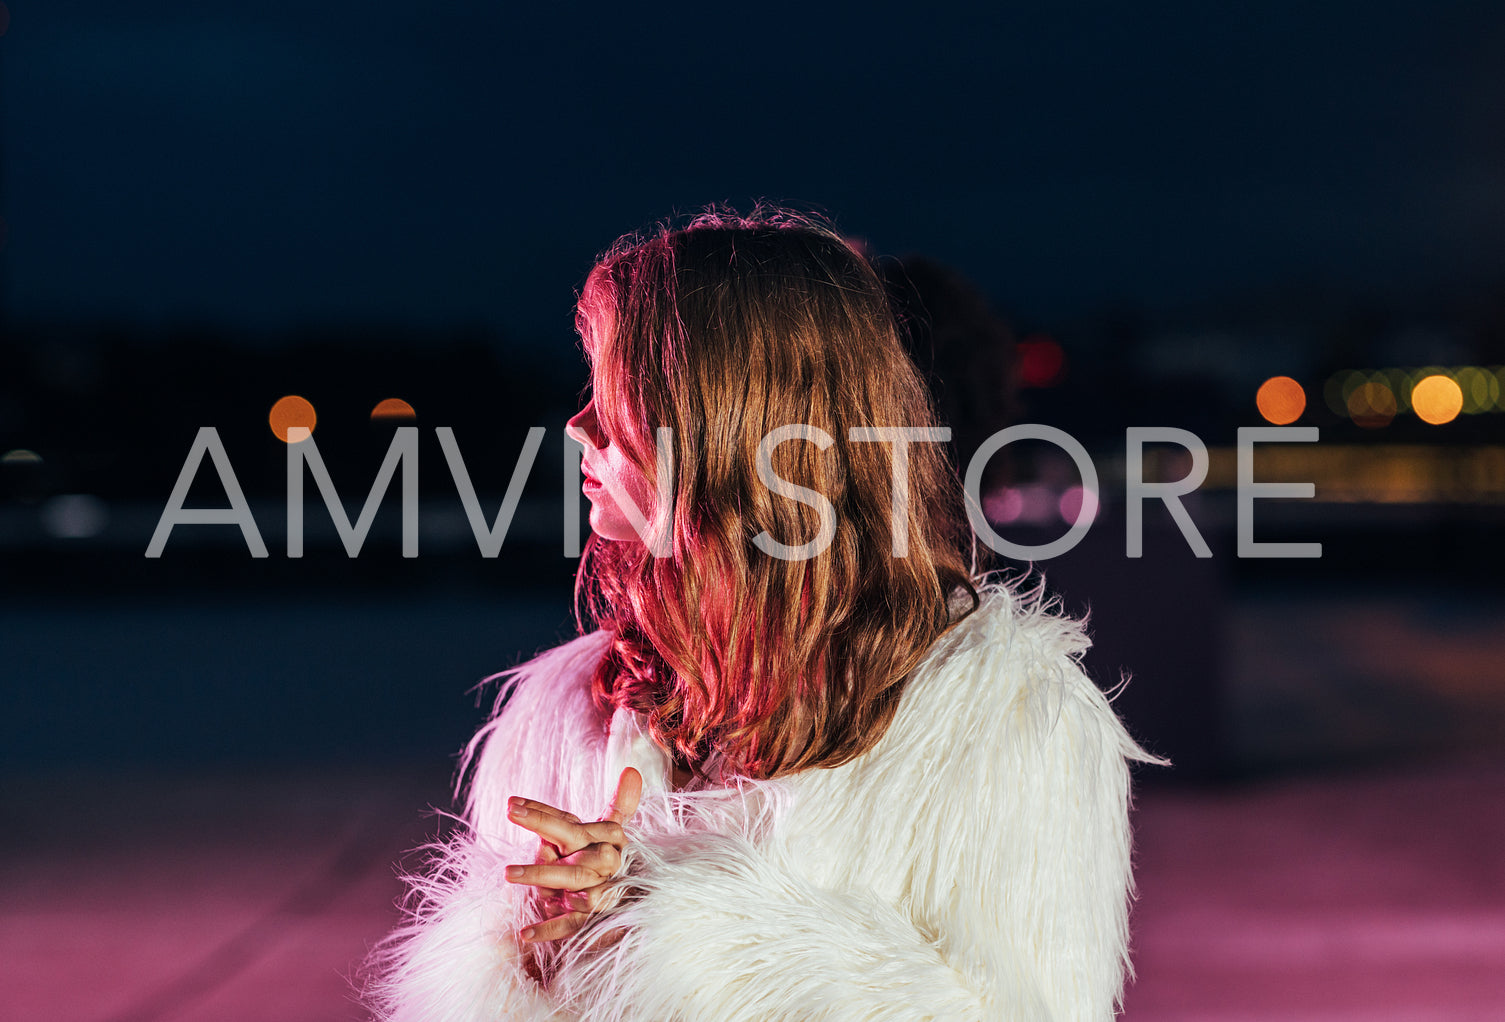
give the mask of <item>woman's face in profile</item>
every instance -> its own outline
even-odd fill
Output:
[[[582,490],[591,504],[590,521],[592,531],[602,538],[619,541],[642,542],[642,537],[634,526],[631,512],[624,508],[624,502],[632,501],[644,524],[643,532],[647,533],[647,523],[654,521],[655,495],[649,480],[629,459],[623,450],[606,436],[597,417],[594,398],[566,424],[566,434],[581,443],[584,449],[582,467],[584,478]]]

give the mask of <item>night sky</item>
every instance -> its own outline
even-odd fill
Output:
[[[958,265],[1008,308],[1039,316],[1065,315],[1122,300],[1161,309],[1309,283],[1385,295],[1485,286],[1505,279],[1505,5],[1462,3],[1268,5],[1087,3],[993,11],[922,4],[831,13],[812,5],[717,5],[597,10],[571,6],[181,2],[133,3],[14,2],[3,41],[5,308],[17,319],[117,319],[139,324],[201,322],[260,332],[308,323],[486,324],[525,338],[568,329],[573,293],[595,254],[620,232],[705,203],[765,196],[823,208],[880,252],[921,251]]]

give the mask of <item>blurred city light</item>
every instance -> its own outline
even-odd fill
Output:
[[[1257,408],[1265,419],[1275,425],[1285,425],[1296,421],[1305,410],[1306,398],[1304,390],[1296,380],[1288,376],[1277,376],[1266,380],[1260,387],[1256,395]]]
[[[1371,379],[1353,389],[1347,399],[1347,411],[1354,422],[1361,427],[1372,429],[1381,428],[1389,424],[1397,413],[1398,408],[1394,393],[1386,383]]]
[[[39,454],[29,449],[17,448],[6,452],[0,456],[0,464],[40,464],[43,460]]]
[[[1464,395],[1458,383],[1448,376],[1434,373],[1417,382],[1411,393],[1411,403],[1418,417],[1424,421],[1435,425],[1444,424],[1455,419],[1464,406]]]
[[[1374,442],[1326,445],[1256,445],[1254,452],[1254,477],[1261,482],[1313,482],[1317,502],[1398,504],[1505,505],[1505,445],[1477,445],[1401,444]],[[1209,473],[1200,490],[1211,492],[1234,490],[1238,479],[1235,447],[1209,447]]]
[[[312,434],[317,420],[316,412],[312,404],[303,397],[296,395],[288,395],[279,399],[273,406],[269,415],[269,423],[272,430],[279,440],[287,442],[287,430],[292,427],[306,427]]]
[[[1375,376],[1388,387],[1395,402],[1398,414],[1411,412],[1410,395],[1416,382],[1420,377],[1417,373],[1400,368],[1392,368],[1378,371]]]
[[[1099,505],[1097,494],[1080,486],[1071,486],[1062,493],[1057,503],[1057,511],[1063,521],[1073,524],[1082,519],[1093,520],[1098,513]]]
[[[1024,509],[1024,498],[1018,489],[1010,487],[992,491],[983,500],[984,515],[989,521],[999,524],[1011,524],[1018,521]]]
[[[1046,483],[1030,483],[1012,487],[1002,487],[987,494],[983,501],[984,515],[992,522],[1003,525],[1017,524],[1036,525],[1052,523],[1060,519],[1063,495]],[[1074,516],[1067,521],[1076,520]]]
[[[1458,370],[1454,378],[1461,392],[1463,413],[1472,415],[1492,410],[1498,395],[1498,381],[1488,370],[1474,366],[1467,366]]]
[[[416,412],[408,402],[399,398],[388,398],[379,402],[373,409],[370,417],[372,421],[416,420]]]
[[[1375,370],[1344,370],[1331,374],[1324,383],[1323,396],[1328,408],[1337,415],[1353,418],[1360,425],[1372,428],[1386,424],[1396,414],[1416,412],[1423,421],[1435,424],[1451,421],[1460,414],[1472,415],[1505,411],[1505,366],[1454,366],[1429,365],[1417,368],[1390,368]],[[1390,391],[1388,398],[1372,388],[1366,390],[1373,383]]]
[[[1347,382],[1352,373],[1335,373],[1329,377],[1324,386],[1323,393],[1325,401],[1328,407],[1334,414],[1346,417],[1348,413],[1347,408],[1347,399],[1349,391],[1347,387]]]
[[[1055,385],[1064,378],[1065,360],[1064,351],[1056,341],[1047,335],[1033,335],[1019,342],[1018,348],[1021,383],[1027,387],[1042,388]]]
[[[44,503],[40,510],[42,528],[49,535],[60,538],[89,538],[102,532],[108,520],[108,510],[104,502],[97,497],[85,494],[68,494],[54,497]]]

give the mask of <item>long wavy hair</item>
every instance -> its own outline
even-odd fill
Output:
[[[961,486],[939,443],[908,445],[907,556],[893,555],[895,443],[849,441],[851,427],[936,425],[928,393],[902,345],[886,292],[871,265],[828,224],[812,216],[761,206],[747,216],[718,211],[621,239],[595,264],[579,296],[575,324],[591,363],[596,413],[602,430],[650,480],[656,478],[657,428],[672,427],[673,473],[672,546],[656,557],[643,544],[590,539],[576,579],[576,612],[583,630],[592,623],[613,633],[612,645],[594,675],[594,698],[605,713],[624,706],[642,713],[653,738],[682,762],[697,765],[717,754],[724,770],[759,779],[844,763],[873,747],[894,717],[906,680],[936,639],[979,605],[971,568],[976,547],[964,514]],[[818,536],[822,519],[815,506],[772,492],[757,472],[758,445],[769,432],[792,423],[822,429],[835,443],[786,442],[774,447],[771,466],[780,478],[825,496],[835,508],[835,537],[815,556],[794,560],[764,553],[757,536],[794,547]]]

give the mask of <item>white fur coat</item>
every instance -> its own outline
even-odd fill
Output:
[[[941,639],[911,678],[893,723],[874,749],[842,767],[680,793],[669,790],[667,758],[624,710],[606,722],[591,705],[588,680],[609,639],[599,631],[553,649],[513,672],[500,710],[475,738],[465,831],[415,885],[408,921],[383,946],[369,998],[379,1017],[397,1022],[472,1022],[507,1019],[642,1022],[771,1022],[775,1020],[1111,1020],[1128,966],[1127,906],[1131,895],[1128,760],[1152,760],[1125,732],[1105,697],[1078,666],[1089,642],[1079,622],[1056,615],[1039,594],[985,586],[982,607]],[[629,893],[587,927],[624,928],[625,937],[605,951],[574,944],[558,949],[555,979],[543,990],[520,968],[515,933],[524,924],[523,889],[502,879],[506,864],[531,862],[537,838],[506,820],[506,798],[520,793],[595,820],[604,816],[622,768],[639,768],[645,787],[619,881]]]

